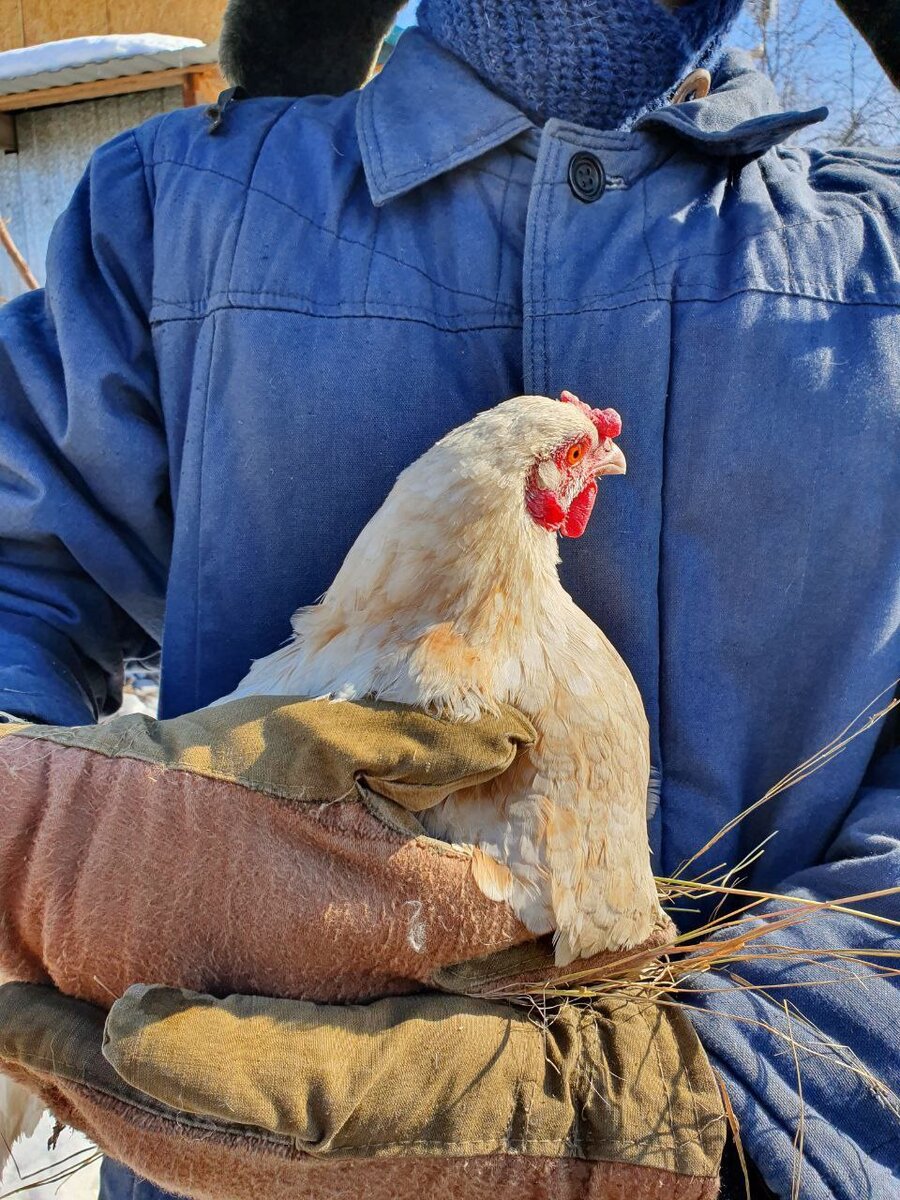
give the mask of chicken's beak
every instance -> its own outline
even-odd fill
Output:
[[[626,459],[621,449],[608,437],[603,444],[599,447],[595,460],[597,476],[612,475],[624,475],[626,471]]]

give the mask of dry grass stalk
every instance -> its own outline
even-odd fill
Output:
[[[600,995],[642,996],[653,999],[685,990],[682,982],[704,972],[723,969],[758,957],[788,961],[814,961],[826,964],[858,960],[868,974],[900,974],[900,968],[878,965],[874,960],[900,959],[900,950],[876,948],[861,950],[833,947],[802,951],[770,941],[772,934],[827,912],[860,918],[898,930],[900,922],[856,906],[900,894],[900,888],[892,887],[830,901],[801,900],[786,894],[742,887],[733,882],[764,853],[765,841],[732,868],[720,863],[691,879],[685,872],[751,813],[827,765],[855,739],[873,728],[900,704],[899,697],[873,712],[880,700],[900,682],[896,679],[827,745],[793,770],[757,801],[728,822],[671,876],[656,876],[662,904],[669,912],[690,911],[690,903],[717,895],[720,901],[709,920],[699,927],[676,936],[649,956],[646,950],[626,954],[603,968],[603,976],[593,971],[572,972],[544,985],[537,994],[543,999],[586,999]],[[740,901],[724,913],[725,900]],[[516,998],[502,988],[493,994]]]
[[[43,1187],[58,1185],[57,1191],[72,1177],[101,1159],[103,1154],[95,1148],[88,1146],[57,1162],[24,1175],[19,1173],[20,1184],[0,1194],[0,1200],[7,1200],[11,1197]],[[64,1165],[71,1162],[71,1164],[60,1170]]]
[[[6,252],[16,270],[29,290],[38,289],[40,285],[17,246],[9,230],[5,219],[0,216],[0,244]]]

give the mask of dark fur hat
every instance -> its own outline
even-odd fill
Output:
[[[252,96],[340,95],[362,85],[367,77],[379,47],[403,5],[403,0],[228,0],[220,42],[220,59],[223,71],[231,83],[242,87]]]

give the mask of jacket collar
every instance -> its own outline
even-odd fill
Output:
[[[357,129],[363,165],[373,204],[381,206],[513,139],[534,125],[522,112],[489,90],[474,72],[416,28],[405,32],[382,72],[360,92],[357,111]],[[772,83],[756,70],[748,55],[733,50],[724,55],[716,72],[711,93],[705,99],[659,108],[639,119],[634,130],[686,142],[700,155],[733,158],[756,157],[801,129],[826,118],[828,109],[780,112]]]
[[[712,92],[705,99],[666,105],[647,114],[637,121],[634,129],[672,136],[688,143],[701,155],[734,158],[753,158],[762,154],[800,130],[825,119],[829,111],[826,107],[804,110],[781,111],[775,89],[770,79],[757,70],[750,55],[734,49],[722,55],[714,75]]]
[[[381,73],[361,91],[357,111],[357,129],[364,168],[373,203],[379,206],[491,150],[532,127],[532,122],[512,105],[490,91],[468,67],[417,29],[410,29],[401,38]]]

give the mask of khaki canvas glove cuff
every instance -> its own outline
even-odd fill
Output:
[[[305,1200],[408,1195],[529,1199],[533,1196],[713,1198],[726,1125],[714,1078],[690,1024],[681,1013],[644,1004],[606,1001],[593,1012],[565,1006],[543,1026],[509,1006],[447,996],[398,997],[363,1006],[340,1007],[239,996],[218,1000],[177,989],[136,986],[108,1014],[44,988],[10,984],[0,990],[0,1061],[38,1084],[56,1109],[100,1140],[101,1146],[166,1188],[195,1196]]]
[[[355,796],[359,783],[415,813],[432,807],[456,790],[483,782],[503,773],[512,763],[521,747],[532,744],[536,735],[528,719],[510,706],[471,722],[453,723],[406,706],[391,703],[314,700],[253,696],[162,722],[136,713],[99,726],[55,727],[18,723],[0,730],[0,737],[27,737],[116,759],[127,759],[232,783],[298,802],[329,803]]]

